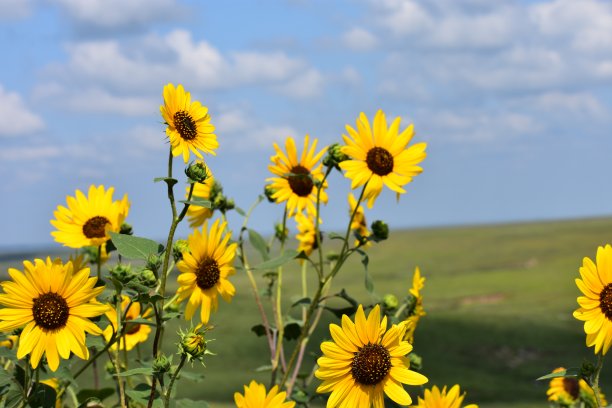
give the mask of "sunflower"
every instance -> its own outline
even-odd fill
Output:
[[[113,186],[107,189],[102,185],[97,187],[92,184],[89,189],[87,198],[79,189],[75,193],[75,197],[67,196],[66,201],[69,208],[59,205],[54,213],[55,219],[50,221],[57,231],[50,232],[56,241],[68,247],[77,248],[89,246],[99,246],[109,240],[108,231],[119,232],[121,225],[126,217],[130,206],[126,194],[121,201],[113,201]]]
[[[212,217],[213,213],[213,209],[195,205],[191,205],[188,209],[187,214],[189,221],[189,226],[192,228],[200,227],[208,219]],[[192,195],[192,199],[198,199],[209,200],[211,197],[211,191],[215,183],[215,179],[211,173],[209,173],[209,177],[202,183],[195,183]],[[187,195],[189,190],[187,186]]]
[[[605,356],[612,343],[612,248],[609,244],[604,247],[598,247],[596,258],[596,265],[591,259],[584,257],[583,265],[579,270],[582,279],[575,280],[578,287],[584,295],[577,298],[580,308],[574,311],[573,316],[579,320],[584,321],[584,328],[586,335],[586,343],[588,347],[595,346],[595,353],[602,352]]]
[[[442,391],[436,386],[434,386],[430,389],[425,390],[423,398],[419,397],[418,400],[418,405],[413,406],[419,408],[461,408],[461,405],[465,396],[465,393],[461,394],[459,385],[453,385],[447,393],[447,386],[443,387]],[[477,404],[469,404],[463,408],[478,408]]]
[[[585,380],[574,377],[555,377],[550,382],[549,388],[547,391],[548,400],[555,402],[562,406],[572,406],[579,400],[585,403],[587,407],[596,407],[596,398],[592,389]],[[603,405],[607,407],[607,402],[604,395],[600,393]],[[560,367],[553,370],[553,373],[564,371],[566,368]]]
[[[146,324],[132,323],[128,323],[124,335],[110,348],[115,351],[118,345],[121,350],[126,349],[127,352],[132,349],[138,344],[146,341],[151,330],[150,326]],[[122,300],[121,305],[122,311],[122,315],[126,321],[134,320],[142,317],[145,318],[149,315],[145,312],[141,317],[141,303],[137,302],[132,302],[130,306],[130,299],[127,295],[122,295]],[[111,324],[107,326],[103,333],[105,339],[108,343],[116,329],[118,316],[115,308],[111,307],[105,314]],[[129,305],[129,310],[125,310]]]
[[[214,149],[218,148],[217,138],[214,132],[215,128],[210,122],[210,117],[207,107],[196,101],[192,103],[190,93],[185,91],[181,84],[176,88],[170,83],[163,88],[164,105],[159,107],[161,114],[167,126],[166,132],[171,144],[173,156],[182,155],[186,164],[189,160],[191,150],[198,158],[204,158],[198,150],[215,155]]]
[[[315,215],[305,215],[302,213],[296,213],[295,220],[297,224],[298,233],[296,239],[299,241],[298,252],[303,251],[308,257],[313,251],[318,249],[318,245],[316,237],[316,232],[314,219]],[[321,223],[320,219],[318,223]]]
[[[409,370],[409,359],[405,357],[413,348],[410,344],[402,340],[405,330],[405,324],[393,325],[388,331],[386,315],[381,321],[380,308],[377,304],[366,319],[363,308],[360,304],[356,314],[355,323],[345,314],[342,318],[342,327],[330,323],[330,330],[333,341],[322,342],[321,347],[324,355],[317,360],[319,366],[314,376],[324,381],[316,390],[320,393],[332,392],[327,402],[327,407],[354,408],[384,407],[384,394],[400,405],[409,405],[413,401],[401,384],[420,385],[425,383],[429,380],[420,373]]]
[[[277,384],[267,393],[264,385],[251,381],[249,385],[244,387],[244,395],[237,392],[234,394],[234,398],[237,408],[293,408],[296,403],[292,401],[286,401],[286,392],[279,392]]]
[[[266,187],[273,191],[272,198],[278,203],[287,202],[288,216],[292,217],[297,212],[302,212],[305,208],[309,214],[316,214],[317,189],[315,185],[315,181],[321,182],[324,176],[322,170],[322,164],[318,163],[326,151],[327,147],[315,154],[318,139],[314,139],[312,144],[309,148],[309,137],[307,134],[304,139],[303,151],[299,159],[294,139],[289,137],[285,140],[286,155],[278,145],[274,142],[275,155],[270,158],[273,164],[269,165],[268,169],[278,177],[267,178],[272,183]],[[326,181],[321,188],[320,196],[321,202],[326,203],[328,198],[325,190],[327,183]]]
[[[201,305],[201,311],[200,315],[202,323],[208,323],[211,310],[216,311],[218,304],[217,294],[221,296],[225,301],[230,302],[235,293],[235,287],[227,278],[235,273],[233,262],[236,253],[237,243],[228,244],[231,234],[225,234],[227,223],[216,220],[208,232],[208,221],[205,222],[202,231],[196,230],[188,237],[188,251],[183,252],[183,259],[177,263],[177,267],[181,273],[177,278],[179,286],[177,293],[178,297],[177,302],[188,299],[185,311],[185,319],[191,319],[197,307]]]
[[[426,156],[426,143],[419,143],[406,148],[415,133],[412,124],[403,131],[399,133],[400,118],[396,118],[388,128],[386,118],[382,110],[378,110],[372,127],[364,113],[360,114],[359,118],[356,122],[357,131],[347,124],[346,129],[350,136],[342,135],[346,145],[340,150],[352,159],[343,161],[338,165],[346,172],[345,176],[352,180],[351,188],[354,189],[367,183],[363,197],[367,200],[367,205],[370,209],[385,185],[399,195],[407,192],[401,187],[412,181],[412,177],[422,173],[422,168],[417,166]]]
[[[406,324],[406,331],[403,339],[412,344],[414,343],[414,334],[420,318],[426,315],[422,303],[423,299],[420,291],[424,286],[425,278],[421,276],[419,267],[417,265],[413,277],[413,283],[412,287],[409,291],[412,298],[411,307],[408,311],[408,315],[405,320]]]
[[[363,207],[360,204],[357,208],[357,201],[352,193],[349,193],[348,197],[349,207],[349,217],[355,212],[350,228],[354,231],[361,237],[366,238],[370,236],[371,234],[367,227],[365,215]],[[363,246],[367,247],[371,246],[371,242],[367,240]],[[354,245],[359,247],[360,241],[356,240]]]
[[[21,359],[30,353],[30,362],[33,368],[37,367],[44,352],[49,368],[53,371],[58,369],[60,358],[68,359],[71,351],[84,360],[89,359],[89,353],[85,343],[85,332],[99,336],[103,331],[88,319],[107,312],[107,306],[97,302],[95,297],[104,291],[103,286],[93,288],[98,278],[88,276],[90,272],[89,267],[74,272],[72,262],[63,263],[59,260],[52,261],[48,257],[45,261],[37,259],[32,263],[24,260],[24,273],[10,267],[8,272],[13,281],[1,282],[4,293],[0,295],[0,304],[5,306],[0,312],[0,331],[4,332],[23,327],[19,340],[16,358]]]

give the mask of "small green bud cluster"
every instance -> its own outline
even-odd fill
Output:
[[[112,278],[124,285],[128,283],[134,279],[135,275],[131,268],[130,264],[118,264],[109,270],[110,274]]]
[[[132,225],[129,224],[124,222],[124,223],[121,224],[120,229],[120,234],[127,235],[133,235],[133,229]]]
[[[287,239],[288,235],[288,229],[284,227],[282,223],[277,223],[274,225],[275,237],[279,242],[283,242]]]
[[[396,309],[399,305],[399,301],[397,297],[395,295],[391,294],[385,294],[383,298],[383,304],[385,309],[392,310]]]
[[[327,153],[322,162],[325,167],[331,167],[335,168],[340,171],[339,163],[350,159],[350,157],[345,154],[341,151],[342,147],[339,144],[335,143],[330,145],[328,149]]]
[[[152,367],[153,374],[160,376],[170,371],[171,367],[171,358],[168,358],[165,354],[161,353],[154,361]]]
[[[224,214],[229,211],[235,208],[235,204],[234,200],[227,197],[223,194],[223,189],[222,185],[215,180],[211,188],[210,195],[210,199],[213,211],[218,210]]]
[[[138,283],[149,288],[153,288],[156,287],[157,283],[157,278],[155,272],[149,269],[144,269],[136,275],[136,279]]]
[[[276,192],[277,191],[270,186],[268,185],[267,184],[264,188],[264,194],[268,201],[268,202],[273,203],[277,202],[276,201],[273,197],[273,196]]]
[[[202,329],[200,324],[186,332],[180,332],[179,353],[187,358],[188,361],[198,360],[202,361],[205,354],[212,354],[207,348],[207,341],[205,337],[206,328]]]
[[[180,239],[174,242],[172,250],[174,260],[176,264],[177,263],[183,258],[183,253],[189,251],[189,248],[187,240],[184,240]]]
[[[186,176],[192,181],[198,183],[204,183],[209,177],[209,173],[207,167],[203,161],[197,161],[191,163],[185,170]]]
[[[376,220],[371,224],[372,236],[373,240],[377,242],[382,241],[388,239],[389,233],[389,227],[385,222],[380,220]]]

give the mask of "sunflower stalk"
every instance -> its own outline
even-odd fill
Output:
[[[274,384],[278,370],[281,354],[283,349],[282,344],[284,336],[284,325],[282,313],[282,285],[283,269],[282,265],[277,268],[276,291],[275,307],[277,326],[277,335],[274,358],[273,357],[272,365],[271,384]],[[284,252],[285,238],[286,224],[288,212],[287,205],[285,207],[282,224],[282,238],[280,248],[280,253]]]
[[[599,379],[601,371],[603,367],[603,359],[604,355],[601,351],[598,355],[597,364],[594,371],[590,385],[593,390],[596,399],[597,407],[599,408],[603,408],[604,406],[602,402],[601,394],[601,390],[599,384]]]
[[[170,399],[173,386],[179,374],[185,363],[187,358],[187,354],[183,354],[179,363],[174,372],[170,378],[170,382],[164,395],[164,401],[163,399],[164,407],[167,408],[170,406]]]

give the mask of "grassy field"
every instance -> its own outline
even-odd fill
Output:
[[[553,222],[393,231],[389,240],[370,249],[370,272],[374,279],[377,295],[392,293],[401,298],[407,293],[415,265],[419,265],[425,278],[424,304],[427,314],[421,321],[415,336],[415,352],[423,357],[423,371],[434,385],[459,384],[469,393],[466,402],[474,402],[485,408],[546,406],[545,395],[547,384],[534,382],[535,378],[559,366],[578,366],[586,358],[594,359],[592,349],[586,349],[582,325],[570,315],[577,305],[578,290],[574,282],[583,257],[594,257],[598,245],[612,242],[612,218]],[[218,354],[208,360],[206,370],[196,365],[188,371],[202,371],[207,377],[202,384],[184,380],[179,385],[179,395],[191,398],[206,398],[213,406],[229,407],[233,392],[252,379],[267,380],[266,373],[255,372],[256,368],[266,364],[266,349],[263,339],[255,337],[249,329],[259,321],[246,276],[239,274],[233,279],[238,292],[231,304],[221,303],[219,312],[211,319],[216,328],[210,336],[216,339],[209,347]],[[354,297],[364,303],[371,303],[372,299],[364,288],[364,274],[359,259],[348,263],[335,282],[333,291],[344,288]],[[285,271],[288,304],[299,297],[299,273],[295,267]],[[34,254],[0,255],[0,265],[3,275],[8,265],[20,267],[20,260]],[[319,354],[318,340],[330,337],[326,325],[321,325],[308,356],[310,365]],[[604,392],[612,395],[612,363],[608,362],[602,375]],[[166,345],[170,354],[176,340],[169,336]],[[176,329],[172,326],[167,333],[172,334]]]

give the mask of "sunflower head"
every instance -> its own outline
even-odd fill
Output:
[[[131,350],[138,344],[146,341],[151,331],[151,327],[147,324],[133,323],[127,323],[124,331],[124,335],[119,338],[117,342],[111,346],[111,350],[124,349],[127,351]],[[141,318],[145,318],[150,315],[149,311],[142,313],[140,302],[132,302],[128,296],[122,294],[122,300],[120,305],[122,318],[126,321],[132,321]],[[103,332],[105,339],[108,342],[117,329],[117,325],[118,315],[117,310],[114,305],[109,305],[109,309],[105,314],[110,323]]]
[[[276,385],[267,393],[265,386],[254,381],[251,381],[249,385],[244,387],[244,395],[237,392],[234,394],[234,398],[237,408],[293,408],[296,403],[292,401],[286,401],[286,392],[279,392],[278,386]]]
[[[595,262],[585,257],[583,261],[583,265],[579,270],[581,278],[574,280],[583,295],[577,298],[580,308],[574,311],[573,315],[576,319],[584,321],[584,330],[586,334],[586,343],[588,347],[593,346],[596,354],[600,352],[606,354],[612,343],[612,246],[608,245],[598,248]]]
[[[299,241],[298,252],[303,251],[308,257],[314,251],[318,249],[318,244],[322,239],[321,234],[318,241],[316,237],[316,228],[314,219],[315,215],[305,215],[302,213],[297,213],[295,217],[297,225],[298,233],[295,238]],[[318,223],[322,223],[320,219]],[[301,259],[302,263],[305,260]]]
[[[350,227],[357,235],[362,238],[355,241],[354,246],[360,246],[362,241],[366,242],[363,246],[367,247],[371,246],[371,242],[364,239],[371,235],[371,234],[367,227],[367,224],[363,207],[361,205],[357,205],[357,201],[352,193],[349,193],[348,197],[349,209],[349,217],[354,214]]]
[[[570,407],[575,406],[576,402],[580,401],[586,404],[587,407],[596,407],[596,398],[592,389],[585,380],[574,377],[556,377],[551,380],[547,392],[548,400],[553,401],[562,406]],[[603,405],[607,407],[607,402],[604,395],[600,393]],[[562,366],[553,370],[553,373],[561,372],[565,370]]]
[[[267,167],[275,176],[266,180],[272,182],[267,186],[268,190],[273,192],[271,196],[277,203],[286,202],[288,215],[292,216],[305,210],[310,214],[316,214],[317,184],[323,181],[322,165],[320,161],[327,148],[316,153],[317,139],[310,145],[310,140],[307,134],[304,139],[303,150],[299,157],[294,139],[290,137],[286,138],[285,146],[286,154],[275,142],[274,147],[276,154],[270,157],[272,164]],[[320,199],[323,203],[327,203],[327,195],[325,191],[327,187],[326,180],[321,186]]]
[[[0,305],[4,306],[0,311],[0,331],[5,332],[19,328],[23,328],[19,337],[17,358],[21,359],[29,354],[32,367],[37,367],[44,353],[49,367],[53,372],[58,369],[60,358],[68,359],[71,352],[83,359],[88,359],[89,353],[85,343],[85,332],[96,335],[101,334],[101,330],[88,319],[100,315],[107,311],[107,306],[97,302],[95,298],[104,290],[104,286],[94,287],[98,278],[89,277],[90,269],[85,268],[75,271],[71,262],[63,264],[60,259],[53,261],[49,257],[45,260],[37,259],[33,262],[24,261],[24,272],[11,268],[7,270],[12,280],[0,283],[5,293],[0,294]]]
[[[67,195],[67,208],[60,205],[54,213],[55,219],[50,222],[57,230],[50,233],[56,241],[68,247],[79,248],[90,246],[100,246],[110,239],[107,231],[119,232],[122,224],[127,215],[130,205],[125,194],[122,200],[113,201],[114,187],[106,189],[102,184],[98,187],[91,185],[86,197],[80,190],[76,190],[74,197]]]
[[[187,212],[187,215],[189,219],[189,226],[192,228],[196,228],[202,226],[206,220],[212,217],[214,209],[195,205],[190,205]],[[212,201],[213,197],[215,182],[213,175],[209,172],[207,178],[202,182],[195,184],[192,194],[192,199],[199,199]],[[186,198],[189,191],[189,186],[186,189]]]
[[[403,322],[388,329],[386,316],[381,320],[380,308],[377,304],[366,318],[363,308],[360,304],[354,322],[344,314],[342,318],[342,327],[331,323],[330,330],[333,341],[323,342],[320,347],[324,355],[317,360],[319,367],[314,375],[324,382],[316,389],[320,393],[331,393],[327,406],[355,407],[384,406],[384,394],[400,405],[409,405],[413,401],[401,384],[420,385],[428,381],[426,377],[409,369],[409,359],[405,356],[413,349],[409,343],[402,340],[406,328]]]
[[[215,127],[210,123],[209,109],[198,101],[191,102],[190,93],[185,91],[182,85],[175,86],[169,82],[163,90],[164,105],[160,106],[160,112],[167,126],[166,133],[170,141],[173,156],[182,155],[185,163],[189,161],[191,151],[200,159],[204,158],[200,151],[215,155],[214,151],[218,146],[217,137],[214,133]]]
[[[423,399],[419,396],[417,408],[461,408],[465,393],[461,394],[459,385],[453,385],[447,392],[447,388],[445,385],[441,390],[436,386],[434,386],[430,389],[425,390]],[[469,404],[463,408],[478,408],[478,406],[474,404]]]
[[[364,198],[366,198],[368,207],[371,208],[385,185],[399,195],[406,192],[402,187],[411,182],[413,177],[421,173],[423,169],[417,165],[426,157],[426,143],[420,143],[407,147],[414,134],[414,129],[412,125],[400,132],[400,118],[396,118],[388,127],[384,112],[380,109],[376,114],[372,126],[365,114],[361,113],[356,122],[356,129],[347,124],[346,128],[348,135],[342,135],[346,145],[342,147],[342,151],[351,159],[340,162],[339,167],[346,171],[345,176],[352,180],[351,189],[365,185]]]
[[[226,234],[227,223],[216,220],[209,229],[207,220],[201,230],[195,230],[188,238],[188,250],[182,253],[182,259],[177,263],[177,267],[181,273],[177,279],[179,286],[177,293],[179,302],[188,299],[184,315],[186,319],[191,319],[197,308],[201,306],[200,318],[203,324],[208,323],[211,311],[216,311],[218,304],[218,295],[228,302],[230,302],[235,293],[235,288],[228,278],[235,273],[233,262],[236,253],[237,243],[229,244],[230,234]]]

